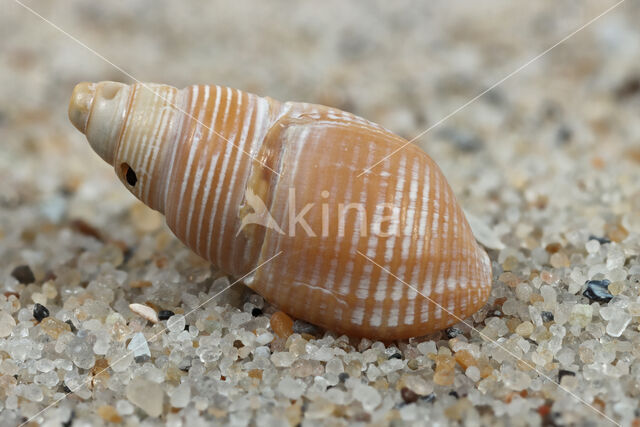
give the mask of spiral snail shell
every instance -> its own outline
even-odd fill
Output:
[[[114,168],[119,178],[135,196],[152,208],[163,213],[171,230],[194,251],[231,276],[245,277],[245,283],[272,303],[293,316],[337,332],[383,340],[391,340],[423,335],[445,328],[477,311],[487,300],[491,287],[491,266],[486,252],[477,244],[466,219],[440,169],[429,156],[411,144],[394,154],[406,141],[378,125],[349,113],[323,106],[296,102],[281,102],[234,89],[211,85],[191,86],[181,90],[164,84],[78,83],[69,106],[69,119],[87,138],[93,149]],[[384,158],[378,165],[361,175],[362,170]]]

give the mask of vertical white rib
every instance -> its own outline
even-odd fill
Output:
[[[418,232],[416,249],[414,255],[416,264],[411,276],[411,283],[419,290],[422,286],[420,282],[420,274],[422,267],[424,256],[424,249],[425,243],[428,238],[427,234],[427,225],[429,213],[430,177],[430,170],[427,163],[423,173],[423,185],[421,195],[421,202],[420,217],[418,223]],[[416,303],[417,292],[413,291],[409,295],[412,302],[409,306],[411,310],[405,316],[404,324],[412,324],[417,321],[415,306],[421,307],[422,303],[419,298]]]
[[[159,107],[163,107],[163,98],[170,98],[170,94],[165,95],[162,91],[162,86],[158,86],[153,89],[154,96],[150,104],[151,108],[146,117],[154,119],[150,124],[145,124],[145,135],[142,143],[144,148],[144,154],[140,151],[136,157],[135,163],[142,172],[137,176],[146,175],[147,179],[143,183],[143,188],[140,189],[140,197],[142,201],[148,204],[147,194],[151,186],[152,173],[151,173],[153,165],[147,166],[151,152],[156,150],[158,146],[158,135],[162,126],[162,118],[166,116],[164,112],[164,108],[161,108],[159,112],[157,111]],[[153,129],[151,136],[148,131],[149,128]]]
[[[224,145],[224,154],[221,169],[219,175],[219,184],[216,189],[214,200],[210,212],[210,216],[206,235],[207,241],[206,255],[211,257],[212,233],[214,221],[217,219],[216,214],[225,174],[231,152],[233,148],[231,145]],[[226,122],[228,118],[228,114],[232,100],[232,94],[231,89],[227,87],[219,90],[226,89],[226,105],[223,117],[223,122],[221,125],[221,130],[226,128]],[[232,140],[235,135],[224,135],[225,139]],[[217,136],[213,138],[217,140]],[[237,119],[237,113],[236,115],[236,121]]]
[[[214,88],[216,94],[214,106],[210,118],[205,118],[205,122],[210,128],[207,133],[207,138],[201,141],[204,150],[202,154],[205,158],[198,162],[198,166],[192,190],[187,220],[187,225],[185,237],[186,242],[190,242],[191,224],[195,208],[195,203],[206,164],[207,157],[214,155],[217,162],[217,154],[209,154],[209,149],[212,148],[214,153],[216,152],[214,145],[209,143],[212,135],[215,135],[215,119],[219,105],[221,95],[221,91],[216,85]],[[212,175],[207,175],[208,180],[207,184],[210,189]],[[200,208],[199,219],[204,215],[204,206]],[[209,194],[205,190],[203,199],[205,204]],[[210,159],[210,163],[214,164],[214,159]],[[213,169],[209,168],[210,173]],[[197,233],[200,232],[198,227]]]
[[[140,199],[147,202],[142,196],[143,188],[148,191],[151,175],[147,169],[145,160],[154,148],[153,143],[160,127],[159,120],[163,111],[158,111],[163,105],[162,100],[165,96],[160,85],[152,85],[151,89],[153,96],[142,98],[148,101],[144,107],[145,108],[143,121],[139,125],[139,129],[142,135],[142,139],[137,141],[133,148],[135,154],[130,164],[134,169],[142,185],[137,189]],[[150,118],[154,120],[149,123],[145,122]],[[148,130],[153,129],[151,136]]]
[[[293,164],[290,176],[292,180],[296,181],[298,167],[300,163],[300,157],[304,151],[308,140],[309,134],[311,130],[309,126],[295,126],[287,129],[284,137],[286,142],[283,155],[283,159],[288,159],[287,153],[291,150],[295,150],[295,158],[292,163]],[[277,190],[286,200],[282,204],[282,210],[273,217],[276,221],[282,221],[286,218],[290,220],[288,213],[290,208],[289,187],[280,186]],[[273,270],[271,268],[267,287],[267,291],[271,291],[274,285]],[[282,229],[288,237],[289,229],[289,222],[279,224]],[[284,271],[288,271],[292,256],[286,260]],[[278,236],[276,240],[280,241],[288,238]],[[286,298],[284,295],[282,298]]]
[[[385,319],[387,325],[392,326],[393,324],[397,325],[397,314],[399,310],[399,301],[402,297],[403,291],[406,286],[405,284],[385,273],[381,281],[386,293],[386,288],[390,279],[394,283],[390,297],[393,301],[388,317]],[[399,165],[394,197],[394,206],[400,206],[405,195],[404,189],[406,178],[407,157],[402,155]],[[387,239],[386,244],[384,260],[387,263],[391,263],[394,257],[396,243],[404,241],[403,230],[399,229],[401,224],[397,223],[394,229],[394,236]],[[402,211],[399,215],[402,216]],[[398,273],[394,272],[395,276]]]
[[[344,241],[349,243],[347,252],[348,260],[343,274],[340,281],[340,285],[336,284],[332,285],[332,289],[339,287],[338,292],[342,295],[346,295],[349,293],[351,280],[354,268],[354,255],[360,235],[357,233],[353,233],[350,240],[343,231],[338,230],[338,234],[342,233],[344,236]],[[355,180],[349,180],[345,193],[345,200],[351,200],[353,196],[353,184]],[[355,143],[353,147],[353,158],[358,158],[360,151],[360,143]],[[359,196],[359,200],[362,204],[365,201],[366,191],[364,191]],[[362,177],[363,179],[363,188],[366,188],[367,177],[366,175]],[[373,158],[373,154],[370,149],[368,158]]]
[[[429,235],[429,253],[424,286],[423,284],[422,294],[430,296],[433,282],[433,260],[435,256],[436,246],[434,243],[438,241],[439,238],[438,233],[439,203],[440,193],[440,175],[436,169],[433,175],[433,181],[434,197],[433,197],[431,221],[427,226],[431,228]],[[421,322],[427,322],[429,319],[429,307],[431,302],[425,299],[422,303],[421,312]]]
[[[209,86],[204,86],[205,91],[203,103],[198,116],[198,118],[192,138],[190,142],[189,152],[187,164],[181,182],[181,189],[177,209],[177,215],[180,216],[185,214],[183,211],[183,205],[184,197],[190,176],[191,176],[191,167],[193,163],[194,156],[197,149],[202,140],[202,124],[203,117],[206,111],[206,107],[209,97],[209,93],[210,89]],[[184,235],[186,230],[183,230],[181,234]]]
[[[167,95],[168,105],[164,106],[161,113],[160,124],[157,131],[152,138],[152,145],[154,149],[150,152],[151,156],[151,160],[148,155],[144,157],[144,164],[149,164],[148,172],[150,177],[153,177],[155,171],[158,166],[157,161],[158,154],[163,144],[167,144],[170,142],[162,140],[162,138],[167,128],[171,122],[174,116],[174,107],[170,104],[175,104],[175,92],[172,90],[168,90]],[[145,201],[149,200],[150,185],[146,187],[144,198]]]
[[[124,131],[121,143],[119,148],[126,150],[119,158],[131,159],[131,153],[132,145],[129,141],[133,138],[131,138],[131,133],[135,131],[139,131],[139,128],[131,126],[131,122],[135,119],[135,115],[134,111],[128,111],[126,122],[124,126]],[[132,99],[130,105],[135,106],[137,103],[137,98],[139,93],[138,89],[135,84],[133,87],[132,85],[133,90]],[[126,143],[123,147],[122,143]],[[133,133],[134,136],[137,133]],[[128,130],[130,133],[127,133]]]
[[[168,172],[165,178],[164,205],[165,213],[169,212],[166,205],[169,191],[172,186],[172,175],[176,157],[180,145],[189,142],[181,139],[182,129],[185,123],[188,119],[185,117],[180,117],[180,126],[176,135],[176,139],[173,144],[172,151],[169,160]],[[195,85],[182,90],[185,92],[185,104],[187,99],[186,95],[190,89],[192,92],[192,97],[191,104],[187,113],[192,114],[194,110],[198,92],[198,86]]]
[[[309,140],[305,141],[304,151],[313,151],[320,147],[323,142],[322,137],[321,129],[317,129],[314,125],[315,130]],[[324,261],[324,257],[319,256],[312,266],[312,276],[309,282],[313,287],[318,281],[317,272],[314,278],[314,272],[316,268],[320,268]],[[323,184],[323,180],[318,179],[313,182],[313,186],[306,189],[306,192],[320,196],[320,188]],[[299,263],[298,269],[296,273],[298,277],[305,277],[306,269],[310,266],[305,263]],[[305,311],[309,310],[314,302],[309,296],[305,301],[304,308]],[[319,236],[322,236],[322,230],[312,230],[312,232]],[[294,175],[296,180],[301,180],[301,176],[297,175]],[[300,203],[296,208],[298,213],[300,210]],[[319,308],[326,310],[326,306]]]
[[[354,258],[358,255],[354,255],[356,250],[359,238],[359,233],[353,233],[352,237],[342,233],[343,237],[340,242],[337,242],[335,247],[336,253],[341,253],[340,246],[346,243],[348,246],[346,264],[342,275],[339,282],[335,279],[339,264],[338,262],[332,262],[331,269],[328,276],[334,278],[334,283],[331,283],[331,292],[337,291],[340,295],[348,295],[355,264]],[[345,196],[345,200],[351,200],[353,196],[353,185],[356,179],[350,179],[346,185]],[[361,141],[354,141],[353,148],[353,158],[359,158]],[[344,315],[344,310],[340,307],[336,306],[334,309],[335,316],[342,319]],[[367,191],[362,191],[359,197],[359,202],[364,204]],[[366,175],[362,177],[362,186],[366,189],[368,177]],[[341,230],[336,229],[339,235]],[[369,155],[371,158],[372,154],[370,151]]]
[[[201,235],[205,214],[210,214],[212,213],[206,210],[206,206],[209,199],[213,179],[220,155],[219,151],[214,149],[210,161],[206,179],[202,201],[198,215],[196,235],[197,241],[197,248],[200,253],[202,253],[201,242],[202,242]],[[215,86],[216,94],[216,98],[214,108],[210,122],[210,127],[215,131],[217,115],[219,108],[222,89],[218,86]]]
[[[246,107],[244,113],[240,115],[242,123],[242,130],[238,141],[234,141],[237,147],[237,151],[235,161],[230,171],[231,175],[229,190],[226,194],[223,207],[221,221],[221,234],[218,240],[218,256],[220,257],[223,251],[223,243],[225,239],[226,228],[229,215],[229,208],[231,196],[233,192],[232,190],[236,184],[237,177],[239,172],[238,169],[241,161],[244,160],[246,143],[248,134],[254,122],[253,114],[255,103],[253,99],[242,92],[238,91],[239,106],[241,106],[243,96],[246,96],[248,102]]]
[[[443,223],[442,236],[439,237],[443,243],[441,259],[445,260],[448,259],[448,246],[447,242],[449,242],[449,206],[448,199],[449,193],[445,187],[445,183],[441,181],[443,199],[440,207],[442,211]],[[435,319],[442,319],[442,308],[446,301],[444,301],[444,292],[445,284],[444,273],[445,263],[441,261],[438,270],[438,275],[436,280],[435,293],[434,299],[440,304],[435,307],[435,311],[434,315]]]

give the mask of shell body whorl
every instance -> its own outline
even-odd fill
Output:
[[[464,215],[438,166],[418,148],[410,144],[361,176],[361,171],[401,147],[406,141],[374,123],[345,112],[318,105],[278,101],[220,86],[193,86],[180,90],[168,86],[150,85],[159,96],[140,84],[127,87],[128,102],[113,103],[112,117],[124,117],[118,130],[103,124],[100,135],[81,129],[88,98],[95,104],[99,94],[73,93],[69,116],[103,158],[113,164],[121,180],[142,201],[165,214],[170,229],[193,250],[227,273],[240,278],[271,258],[245,280],[247,285],[289,314],[340,333],[389,340],[418,336],[440,330],[477,311],[487,300],[491,287],[491,267],[487,254],[477,244]],[[251,220],[264,207],[272,223]],[[97,140],[118,139],[107,144],[91,142]],[[135,171],[136,181],[125,174]],[[89,129],[93,126],[89,107]]]

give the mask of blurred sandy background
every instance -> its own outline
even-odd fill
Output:
[[[140,81],[165,83],[180,87],[196,83],[227,85],[274,98],[326,104],[348,110],[380,124],[409,139],[429,127],[616,3],[609,1],[397,1],[328,1],[318,2],[254,1],[214,2],[130,1],[30,1],[24,3]],[[491,252],[493,261],[502,263],[509,253],[522,259],[523,276],[532,271],[524,255],[558,241],[579,252],[590,234],[624,242],[629,257],[637,256],[640,223],[640,3],[628,0],[426,134],[417,142],[439,163],[463,206],[490,226],[510,249],[504,253]],[[116,80],[130,83],[131,79],[75,41],[11,0],[6,0],[0,15],[0,283],[8,290],[19,287],[9,274],[16,265],[29,264],[40,282],[55,262],[78,249],[72,240],[58,240],[58,232],[80,218],[113,238],[134,246],[163,227],[160,219],[139,206],[67,120],[67,104],[73,86],[80,81]],[[571,409],[563,422],[583,422],[596,416],[560,392],[546,404]],[[533,416],[533,424],[542,422],[536,411],[525,407],[503,411],[515,425]],[[616,375],[591,377],[601,397],[619,386]],[[630,423],[634,416],[628,405],[614,410],[611,402],[606,411]],[[637,396],[630,386],[615,399],[630,405]],[[497,383],[482,390],[500,402],[503,385]],[[494,297],[509,297],[509,287],[498,282]],[[22,414],[34,414],[40,405],[26,402]],[[581,283],[565,298],[573,304]],[[32,303],[29,290],[20,301],[24,307]],[[619,355],[631,364],[638,354]],[[121,301],[113,309],[126,313],[126,305]],[[577,350],[579,339],[564,344]],[[137,257],[153,256],[152,248]],[[390,420],[374,416],[368,421]]]
[[[280,99],[323,103],[352,111],[410,138],[442,118],[615,3],[590,1],[531,2],[483,1],[471,4],[463,1],[285,2],[221,2],[119,1],[114,2],[48,1],[27,3],[50,21],[141,81],[162,82],[180,87],[196,83],[213,83],[235,87]],[[535,159],[541,160],[551,150],[561,155],[577,150],[607,157],[612,140],[594,135],[594,127],[640,126],[625,116],[637,114],[637,102],[615,96],[625,86],[638,86],[640,37],[637,27],[639,6],[630,0],[537,61],[420,139],[420,144],[440,163],[459,195],[468,184],[464,169],[450,165],[482,157],[489,173],[518,173],[499,158],[505,148],[519,143]],[[2,143],[0,170],[4,198],[17,196],[10,193],[45,194],[73,179],[85,179],[88,168],[104,175],[105,168],[67,121],[66,108],[70,92],[76,82],[105,80],[132,81],[118,70],[12,1],[5,2],[0,20],[0,104]],[[550,133],[569,131],[572,144],[561,145],[540,131],[543,124]],[[636,127],[620,145],[640,144]],[[115,179],[103,183],[120,191]]]

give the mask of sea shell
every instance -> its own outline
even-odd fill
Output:
[[[191,86],[181,90],[165,85],[103,82],[77,84],[70,101],[69,118],[104,160],[113,165],[120,180],[140,201],[165,214],[169,227],[189,247],[228,274],[243,279],[246,284],[288,314],[339,333],[388,340],[419,336],[445,328],[477,311],[487,300],[491,286],[491,266],[487,254],[476,242],[467,221],[440,169],[422,150],[380,126],[352,114],[324,106],[294,102],[281,102],[234,89],[211,85]]]

